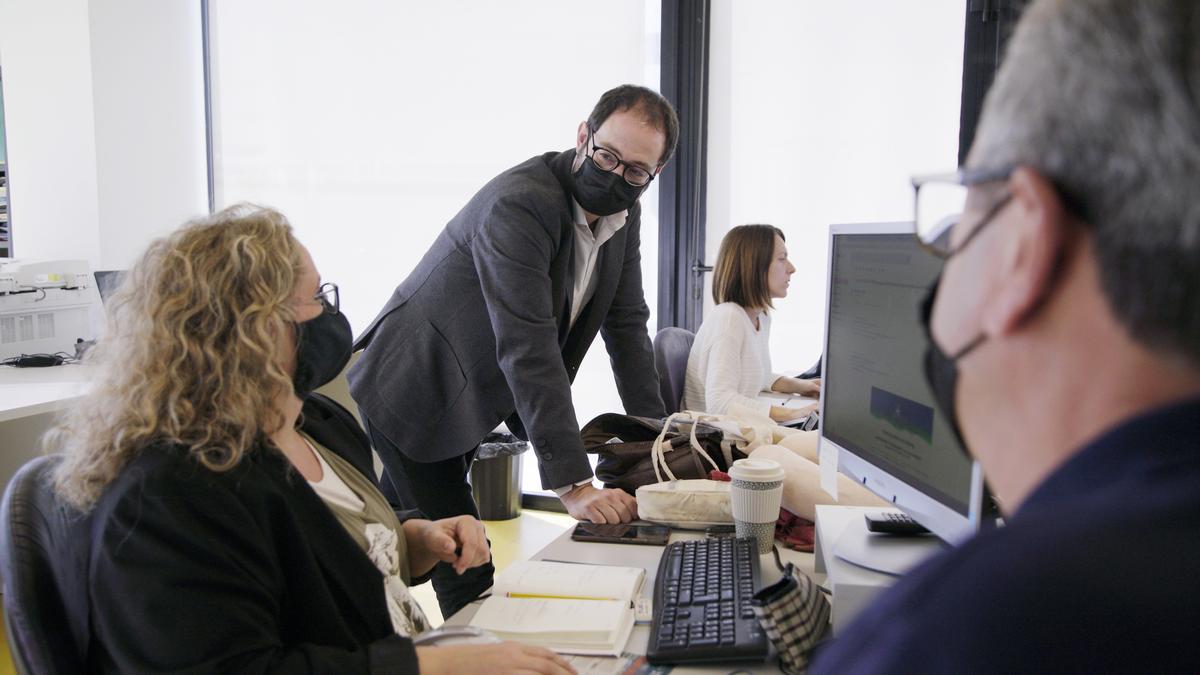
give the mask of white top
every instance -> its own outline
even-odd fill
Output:
[[[688,358],[684,390],[684,409],[717,414],[729,414],[740,406],[769,416],[771,402],[757,399],[756,394],[767,389],[782,375],[772,372],[769,349],[770,317],[765,311],[758,316],[759,328],[755,328],[746,310],[734,302],[727,302],[716,306],[704,320],[696,336]]]
[[[402,535],[383,523],[370,522],[365,525],[364,532],[368,547],[366,554],[383,576],[385,598],[394,632],[404,636],[415,636],[421,629],[411,617],[420,617],[421,621],[426,622],[422,610],[400,577],[398,537]],[[321,455],[309,444],[322,470],[321,481],[307,481],[319,497],[328,504],[336,505],[354,512],[364,511],[365,505],[361,498],[342,480]]]
[[[570,327],[573,327],[582,310],[592,298],[597,287],[596,266],[600,247],[627,223],[628,210],[598,218],[594,232],[587,222],[585,213],[580,205],[572,198],[575,225],[573,290],[570,323]]]
[[[333,470],[321,455],[310,444],[309,446],[317,460],[322,472],[322,478],[318,481],[309,481],[310,485],[322,500],[327,503],[339,506],[353,512],[362,512],[366,506],[362,500]]]

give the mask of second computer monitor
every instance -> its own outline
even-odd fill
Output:
[[[838,451],[840,470],[909,514],[945,540],[955,542],[978,530],[984,485],[978,464],[967,458],[936,402],[923,374],[923,360],[927,341],[919,320],[920,302],[941,269],[941,260],[919,248],[909,223],[831,225],[820,443],[831,443]]]

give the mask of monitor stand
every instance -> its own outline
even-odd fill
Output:
[[[831,621],[835,637],[881,591],[897,581],[894,572],[909,568],[923,558],[946,546],[934,537],[878,541],[879,537],[866,531],[865,514],[879,512],[888,508],[826,505],[817,505],[816,510],[816,527],[814,572],[825,575],[826,586],[832,591]],[[887,568],[889,573],[878,572],[878,568]]]
[[[948,546],[937,537],[932,535],[902,536],[872,533],[867,530],[864,518],[860,517],[848,521],[842,533],[833,546],[833,554],[840,559],[867,569],[895,576],[902,575],[933,554]]]

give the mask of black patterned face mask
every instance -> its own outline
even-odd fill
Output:
[[[607,216],[627,210],[632,207],[647,186],[631,186],[622,176],[614,172],[601,170],[590,157],[585,157],[578,170],[572,174],[573,184],[573,196],[582,208],[588,213],[599,216]]]
[[[296,367],[293,376],[293,387],[299,397],[304,398],[314,390],[334,379],[348,363],[352,352],[353,338],[351,327],[346,317],[339,311],[327,311],[311,320],[296,324]]]
[[[933,393],[937,406],[946,417],[949,425],[964,453],[971,459],[961,432],[955,401],[958,378],[957,362],[985,341],[985,336],[981,334],[956,354],[950,355],[944,352],[933,337],[931,329],[931,316],[941,278],[940,274],[934,280],[927,292],[920,309],[920,319],[927,341],[927,345],[924,358],[924,375]]]

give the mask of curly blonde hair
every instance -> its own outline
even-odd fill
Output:
[[[274,210],[241,203],[206,218],[190,222],[165,238],[154,241],[109,303],[108,329],[86,358],[98,370],[91,391],[47,434],[46,449],[66,454],[55,473],[55,489],[68,503],[88,511],[126,464],[140,452],[159,442],[183,445],[204,467],[217,472],[229,470],[284,421],[274,402],[279,394],[292,388],[290,376],[277,361],[278,336],[291,328],[294,314],[290,303],[301,265],[300,248],[285,217]]]

